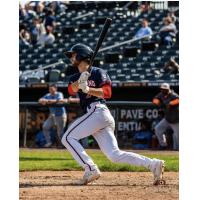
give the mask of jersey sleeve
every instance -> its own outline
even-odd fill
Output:
[[[98,86],[101,87],[105,85],[110,85],[111,87],[111,80],[109,76],[104,70],[100,69],[98,72]]]
[[[154,98],[152,101],[152,103],[159,106],[160,104],[160,100],[158,98]]]
[[[59,92],[56,99],[59,100],[63,99],[63,94],[60,92]]]
[[[171,95],[171,100],[179,99],[179,98],[178,94],[177,94],[173,92]]]
[[[50,94],[47,94],[42,97],[40,98],[43,99],[48,99],[49,95]]]
[[[169,105],[174,106],[178,105],[179,103],[179,98],[178,94],[177,94],[173,92],[171,95],[169,103]]]
[[[71,76],[69,80],[69,85],[77,81],[80,75],[81,74],[75,74]]]
[[[157,100],[162,101],[162,94],[160,93],[158,94],[153,98],[155,99],[159,99]]]
[[[72,75],[69,80],[68,85],[68,91],[69,95],[73,96],[77,95],[75,94],[77,93],[73,92],[71,84],[75,82],[79,79],[80,74],[74,74],[76,75]]]

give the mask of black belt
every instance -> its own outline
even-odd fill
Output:
[[[88,109],[91,109],[91,104],[97,102],[101,103],[102,104],[106,105],[106,104],[104,100],[99,100],[97,101],[91,102],[90,105],[87,106]]]

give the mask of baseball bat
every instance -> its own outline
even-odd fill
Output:
[[[90,69],[98,52],[98,51],[102,44],[105,38],[109,28],[111,24],[112,20],[111,18],[106,18],[106,20],[103,27],[98,39],[96,46],[94,50],[94,52],[90,61],[90,62],[89,66],[88,71],[90,71]]]

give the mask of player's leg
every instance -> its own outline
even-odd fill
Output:
[[[179,123],[171,124],[170,122],[170,127],[172,128],[173,132],[173,148],[174,150],[178,150],[179,148]]]
[[[88,155],[82,146],[79,142],[79,140],[88,136],[92,134],[98,130],[100,129],[105,125],[100,123],[99,113],[97,109],[97,111],[93,110],[93,111],[88,113],[84,115],[78,119],[73,123],[71,125],[63,136],[62,139],[62,143],[70,152],[74,158],[85,170],[85,172],[81,184],[86,184],[90,182],[99,178],[101,174],[98,168],[94,163],[93,161]]]
[[[70,152],[74,158],[84,169],[88,170],[92,170],[96,168],[97,168],[93,161],[92,160],[88,155],[80,143],[79,140],[88,136],[92,134],[102,128],[103,125],[99,122],[101,121],[99,117],[98,109],[94,109],[92,110],[76,120],[75,122],[70,125],[68,129],[65,133],[62,138],[62,143]]]
[[[165,131],[169,126],[169,123],[165,120],[167,119],[162,119],[155,127],[155,133],[158,139],[159,143],[161,147],[165,147],[167,146],[166,137],[164,133]]]
[[[156,159],[152,159],[132,152],[128,152],[120,150],[118,147],[117,141],[114,135],[113,130],[111,127],[106,127],[105,129],[101,130],[93,135],[98,143],[100,148],[105,155],[113,162],[120,163],[124,163],[129,164],[135,166],[140,166],[144,167],[148,169],[153,172],[154,178],[154,184],[160,184],[163,179],[164,165],[164,161]]]
[[[150,165],[152,164],[152,159],[149,158],[135,153],[123,151],[119,149],[117,141],[115,136],[111,127],[106,127],[105,129],[101,130],[93,135],[97,142],[99,146],[102,151],[112,162],[121,163],[125,163],[136,166],[142,166],[147,168],[150,169]]]
[[[107,126],[106,126],[95,133],[93,135],[98,143],[100,148],[103,152],[111,161],[119,163],[125,163],[136,166],[141,166],[145,167],[149,169],[153,172],[154,176],[154,184],[158,184],[162,178],[164,167],[164,161],[163,161],[156,159],[151,159],[149,158],[135,153],[123,151],[119,149],[117,141],[114,134],[115,124],[114,120],[108,108],[104,108],[102,111],[102,115],[101,116],[107,124]]]
[[[54,123],[52,116],[50,115],[44,123],[43,126],[43,131],[46,141],[45,147],[50,147],[52,143],[51,140],[50,133],[50,129],[53,127]]]

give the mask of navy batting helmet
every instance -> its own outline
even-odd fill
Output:
[[[77,44],[73,46],[72,46],[70,50],[64,52],[65,55],[69,58],[71,58],[72,54],[73,53],[77,53],[76,60],[81,61],[81,60],[85,60],[89,59],[90,60],[93,54],[93,51],[89,46],[79,43]]]

